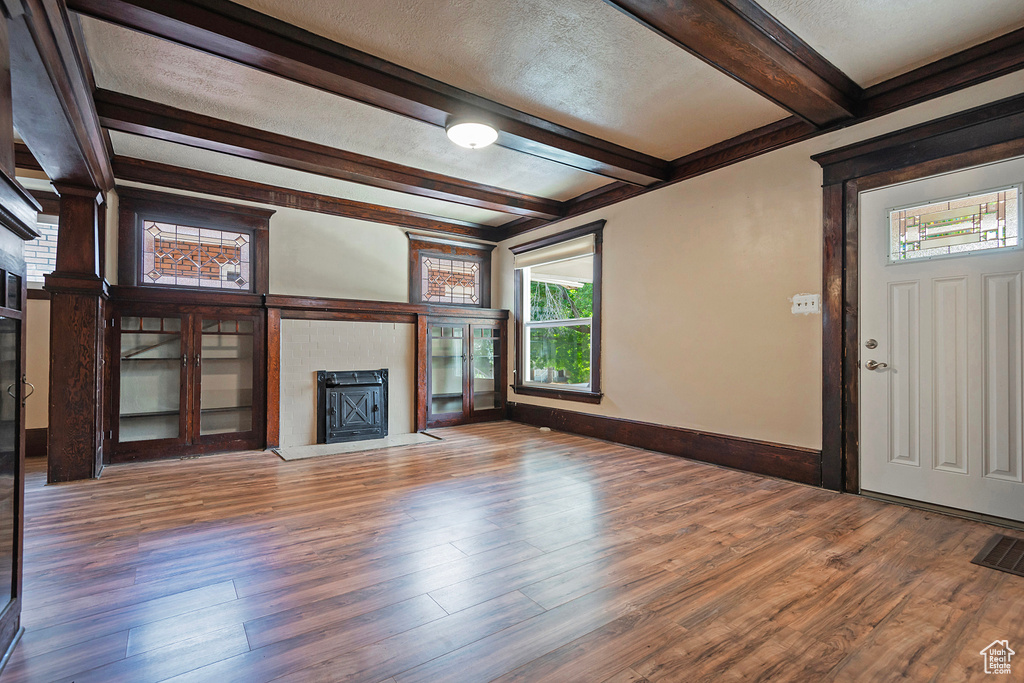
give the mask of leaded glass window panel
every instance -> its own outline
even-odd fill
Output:
[[[983,251],[1020,247],[1020,185],[959,198],[891,210],[889,214],[890,240],[890,262],[902,262],[924,258],[966,255]]]
[[[153,221],[144,221],[142,242],[141,277],[145,284],[249,291],[252,287],[251,263],[252,249],[252,236],[248,233],[216,229],[200,228]]]
[[[478,261],[462,260],[433,255],[421,255],[420,260],[421,293],[423,302],[479,305],[481,292],[481,266]]]

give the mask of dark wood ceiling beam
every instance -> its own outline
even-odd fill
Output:
[[[15,158],[15,168],[43,172],[43,168],[36,159],[27,146],[22,142],[15,142],[14,150]]]
[[[12,14],[8,25],[11,47],[11,86],[14,109],[14,125],[51,181],[105,191],[113,187],[113,176],[98,119],[94,108],[85,65],[81,62],[68,15],[62,2],[55,0],[20,0],[5,2],[5,9]]]
[[[102,125],[109,129],[178,143],[350,182],[506,213],[535,218],[552,219],[562,215],[561,202],[467,181],[256,129],[109,91],[99,90],[94,96]]]
[[[605,0],[610,4],[707,63],[816,126],[825,126],[853,117],[861,88],[757,5],[749,0]]]
[[[154,162],[119,156],[115,156],[113,162],[114,174],[118,180],[142,183],[168,188],[201,193],[215,196],[374,222],[432,232],[495,241],[499,233],[496,228],[394,208],[349,200],[265,184]]]
[[[1024,28],[1022,28],[929,64],[865,89],[862,101],[858,110],[858,117],[863,118],[878,116],[1013,72],[1024,68]]]
[[[665,161],[532,116],[443,83],[327,39],[226,0],[69,0],[68,5],[74,11],[184,45],[257,69],[430,124],[443,127],[450,116],[473,115],[485,117],[500,130],[498,145],[611,178],[642,185],[666,179],[669,170]]]

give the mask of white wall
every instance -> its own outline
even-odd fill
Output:
[[[608,220],[604,235],[602,385],[605,398],[597,405],[513,395],[510,400],[813,448],[821,448],[821,316],[792,316],[788,299],[796,293],[821,293],[822,172],[810,158],[813,154],[1024,92],[1024,74],[1017,73],[892,115],[773,152],[501,243],[494,253],[493,286],[495,307],[513,307],[511,246],[600,219]]]
[[[281,394],[280,443],[282,447],[316,444],[316,371],[321,370],[335,371],[389,369],[389,435],[412,433],[415,427],[415,355],[416,333],[415,325],[406,323],[382,323],[329,321],[283,320],[281,332]]]

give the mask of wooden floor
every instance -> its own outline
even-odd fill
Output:
[[[984,677],[980,649],[999,638],[1024,653],[1024,579],[968,563],[996,528],[601,442],[505,422],[441,430],[445,443],[291,462],[261,452],[189,460],[108,467],[101,480],[46,487],[43,463],[33,461],[28,482],[24,635],[1,681],[149,682],[359,681],[369,683],[509,681],[803,681],[972,680]]]

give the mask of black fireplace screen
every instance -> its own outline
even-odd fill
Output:
[[[317,371],[317,443],[331,443],[381,438],[388,435],[388,369],[367,371]]]

